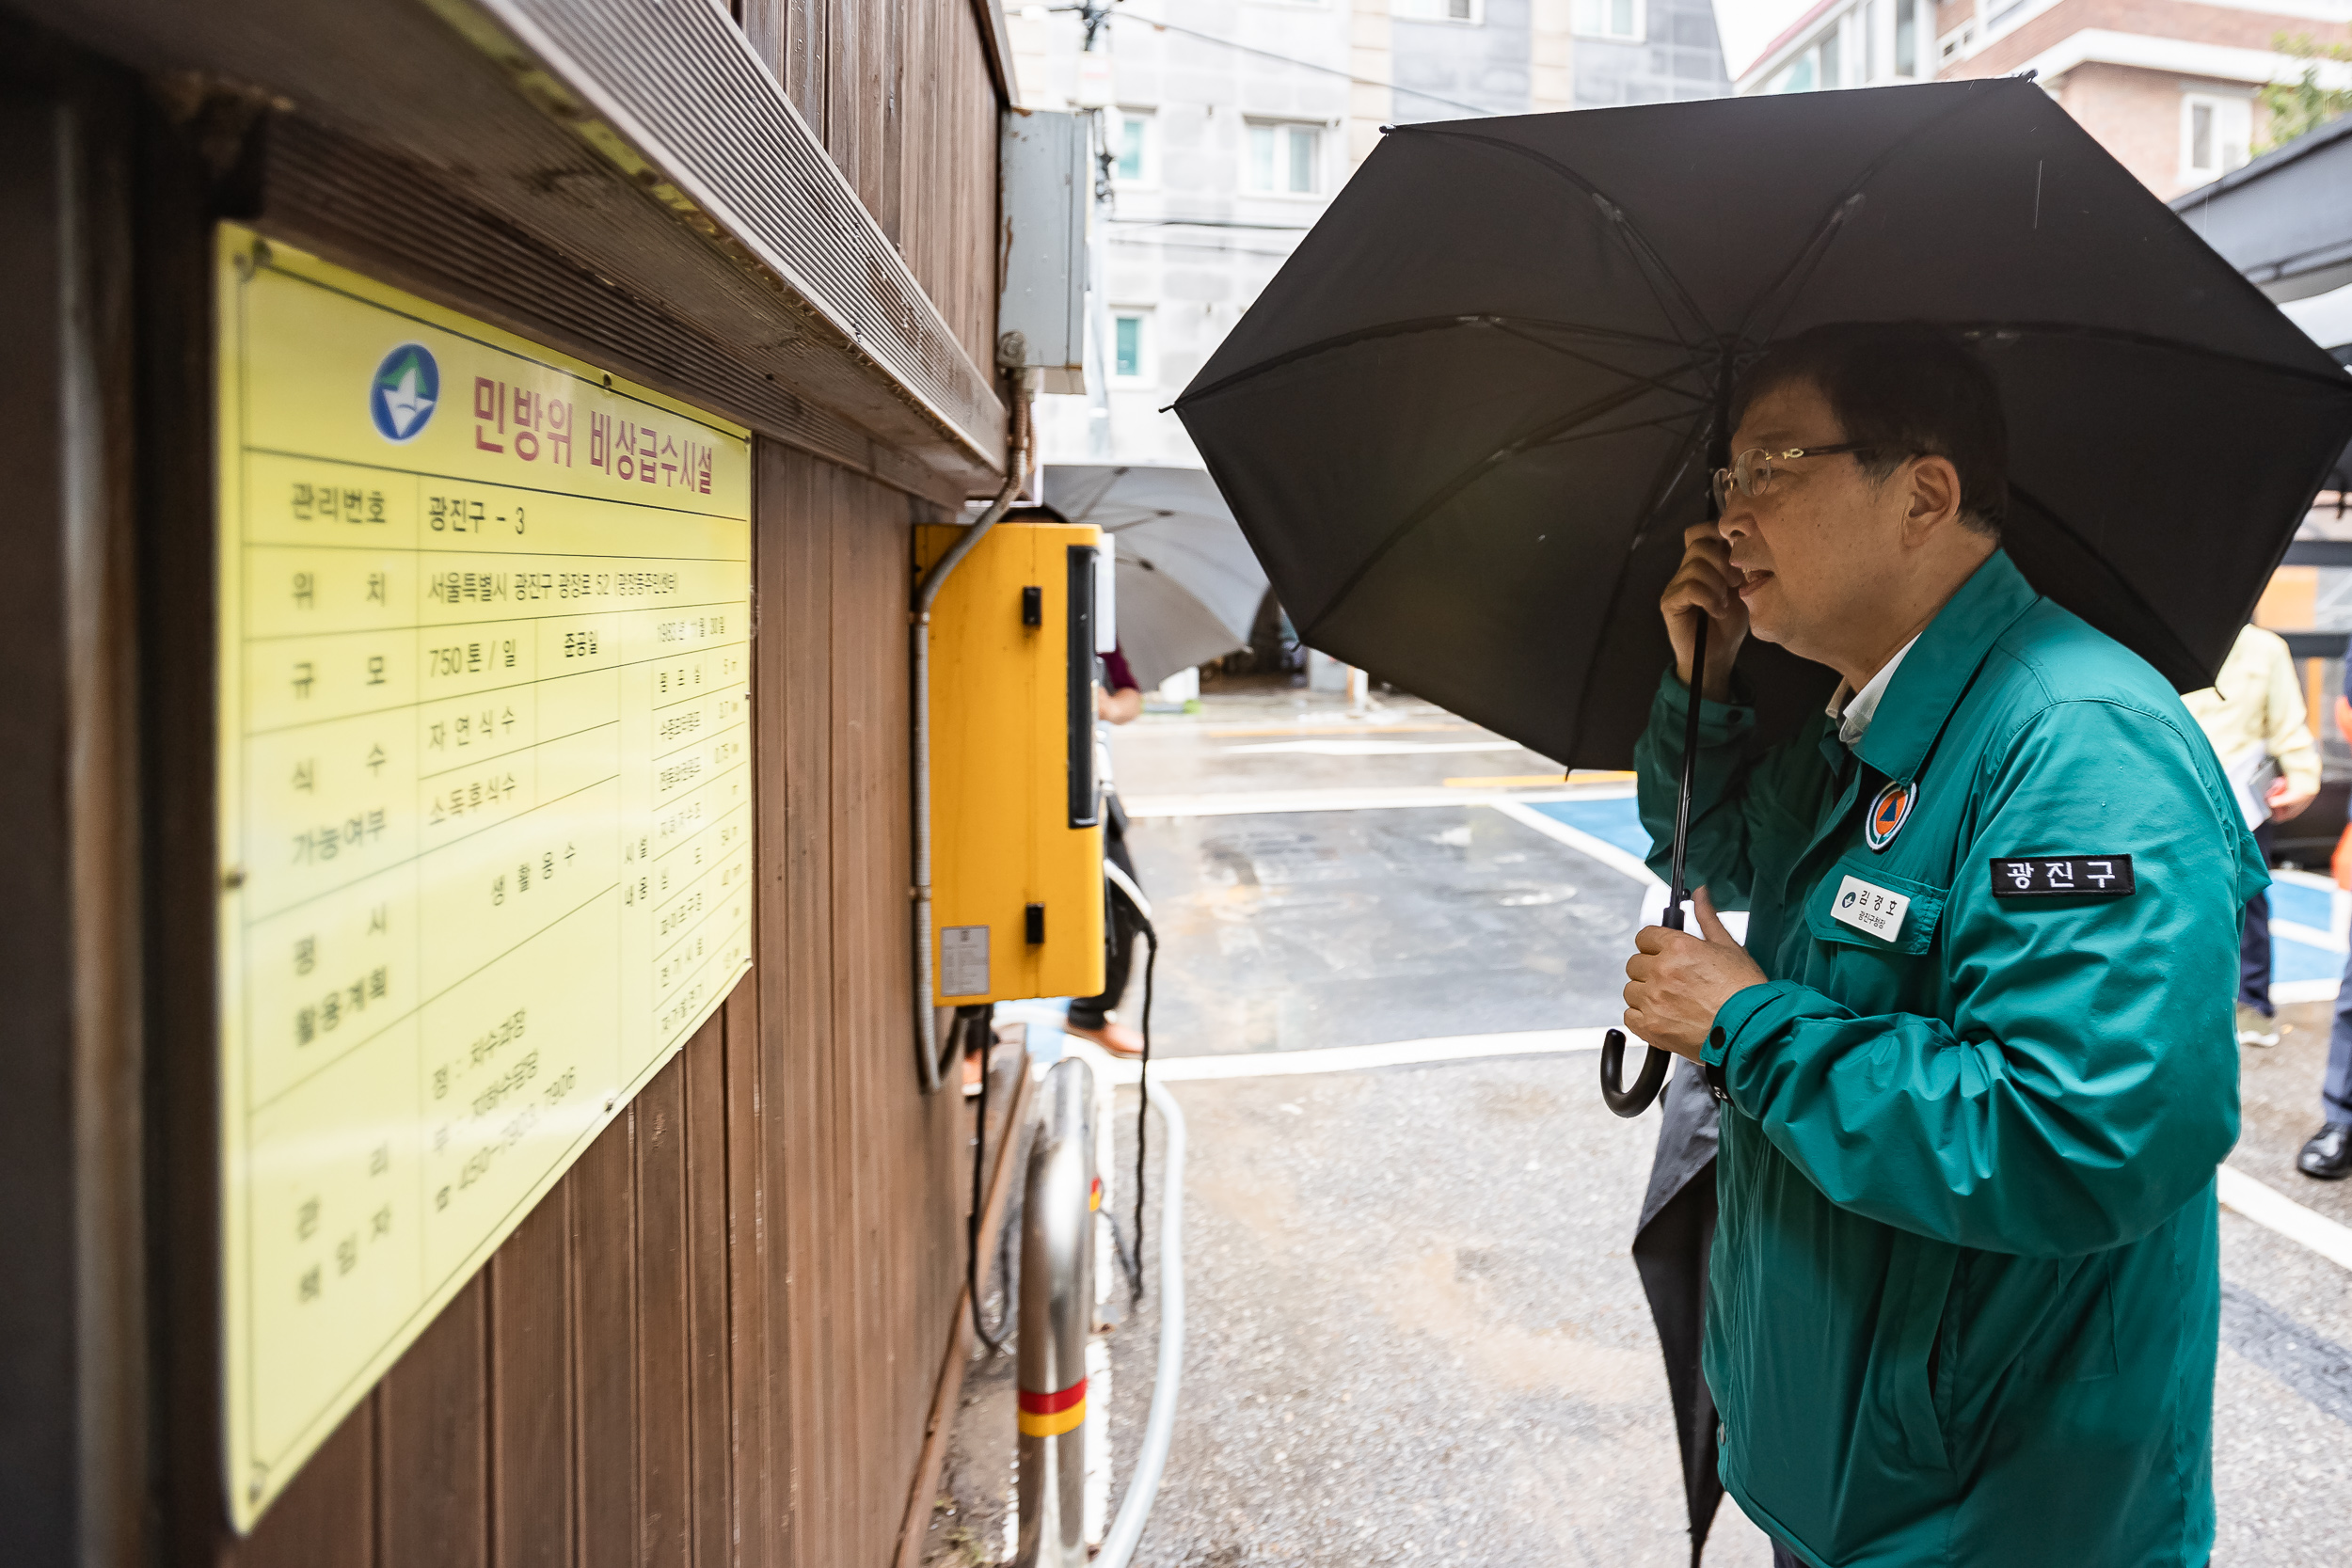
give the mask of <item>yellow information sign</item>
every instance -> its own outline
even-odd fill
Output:
[[[218,725],[220,1057],[226,1432],[231,1518],[243,1530],[611,1119],[721,1001],[751,962],[750,467],[747,432],[652,391],[231,226],[218,236],[219,374]]]

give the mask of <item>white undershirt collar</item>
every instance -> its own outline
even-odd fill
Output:
[[[1825,710],[1831,717],[1839,719],[1838,738],[1850,747],[1857,744],[1872,722],[1876,709],[1897,669],[1917,640],[1915,636],[1894,653],[1858,692],[1842,680]]]

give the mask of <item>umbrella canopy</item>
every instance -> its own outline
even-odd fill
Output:
[[[1214,482],[1198,467],[1047,465],[1043,471],[1043,499],[1073,522],[1099,525],[1115,546],[1116,623],[1120,642],[1134,675],[1143,687],[1154,687],[1172,674],[1246,646],[1269,580]]]
[[[1704,517],[1707,460],[1723,387],[1772,342],[1826,322],[1931,321],[1971,342],[1999,384],[2012,443],[2007,548],[2034,586],[2143,655],[2183,690],[2208,685],[2352,424],[2352,380],[2029,81],[1994,80],[1446,122],[1396,128],[1358,173],[1175,405],[1307,641],[1572,766],[1627,767],[1669,647],[1655,602],[1680,557],[1682,528]],[[1832,677],[1752,639],[1740,660],[1769,727],[1820,703]]]

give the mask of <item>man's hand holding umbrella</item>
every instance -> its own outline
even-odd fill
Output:
[[[1768,978],[1724,925],[1705,887],[1692,898],[1702,936],[1660,927],[1645,927],[1636,936],[1636,953],[1627,963],[1625,1028],[1645,1042],[1697,1061],[1721,1006],[1740,991]]]

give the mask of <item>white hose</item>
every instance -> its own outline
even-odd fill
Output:
[[[1184,1361],[1184,1308],[1182,1223],[1187,1129],[1181,1108],[1164,1087],[1148,1099],[1165,1132],[1161,1208],[1158,1225],[1160,1246],[1158,1356],[1152,1402],[1135,1470],[1121,1505],[1094,1562],[1094,1568],[1127,1568],[1144,1530],[1160,1486],[1170,1449]]]

